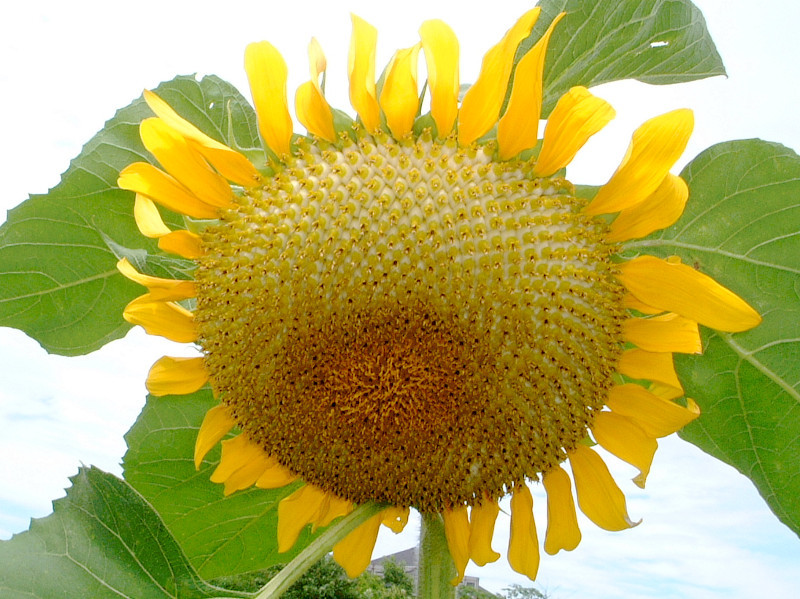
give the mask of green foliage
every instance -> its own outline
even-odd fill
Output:
[[[200,425],[207,410],[217,404],[209,390],[202,390],[189,396],[150,398],[135,424],[126,436],[129,448],[123,460],[125,477],[157,510],[199,573],[207,578],[253,571],[290,560],[313,538],[307,531],[302,533],[295,548],[284,554],[277,553],[277,508],[279,501],[298,488],[298,483],[274,490],[248,489],[224,497],[222,485],[209,481],[221,452],[218,446],[211,451],[199,470],[195,470],[193,459],[194,445]]]
[[[391,559],[384,562],[384,577],[366,571],[356,579],[349,579],[343,569],[330,556],[326,556],[315,564],[293,585],[282,595],[282,599],[410,599],[414,596],[413,581],[403,568]],[[275,565],[263,570],[216,578],[209,582],[224,588],[253,593],[260,589],[281,570],[282,565]]]
[[[326,556],[309,569],[307,573],[282,595],[282,599],[359,599],[356,581],[348,578],[343,569],[331,558]]]
[[[558,98],[575,85],[589,87],[624,79],[634,79],[652,84],[666,84],[690,81],[725,74],[724,66],[707,29],[702,13],[688,0],[645,0],[636,2],[613,0],[543,0],[538,3],[543,10],[530,36],[520,46],[516,57],[521,57],[544,33],[554,18],[562,11],[568,13],[559,24],[550,42],[546,59],[544,89],[543,116],[549,114]]]
[[[681,173],[690,186],[690,199],[683,217],[673,226],[645,240],[627,245],[663,257],[675,255],[728,287],[748,301],[764,317],[763,323],[751,331],[734,335],[703,330],[705,356],[677,356],[676,363],[688,396],[697,399],[703,415],[681,432],[681,436],[716,457],[732,465],[753,481],[776,515],[795,532],[800,533],[800,454],[797,441],[800,437],[800,211],[800,156],[781,145],[755,140],[724,142],[703,152]]]
[[[137,229],[132,214],[134,193],[118,189],[116,184],[120,170],[132,162],[153,160],[142,145],[138,131],[140,120],[153,115],[141,97],[118,112],[70,164],[60,183],[47,194],[34,196],[9,212],[8,219],[0,228],[0,325],[18,328],[34,338],[49,352],[67,355],[88,353],[123,335],[131,327],[120,317],[124,306],[142,292],[142,288],[124,278],[117,271],[115,264],[125,252],[139,250],[140,254],[157,252],[155,241],[144,238]],[[253,110],[235,88],[216,77],[206,77],[199,81],[192,77],[179,77],[160,86],[155,90],[179,112],[210,136],[227,143],[237,142],[246,147],[259,145]],[[163,259],[148,262],[150,274],[183,278],[185,274]],[[166,221],[174,226],[183,226],[182,218],[164,211]]]
[[[264,569],[252,572],[248,572],[219,577],[209,580],[210,583],[227,589],[249,593],[254,593],[263,587],[276,575],[280,572],[282,565],[277,564]]]
[[[382,577],[370,572],[366,572],[357,578],[358,591],[359,597],[363,597],[367,599],[376,599],[382,597],[385,592],[385,587]]]
[[[494,594],[484,589],[467,586],[460,586],[457,590],[457,599],[549,599],[550,595],[533,587],[524,587],[518,584],[513,584],[505,588],[502,593]]]
[[[296,582],[281,595],[281,599],[361,599],[362,595],[358,591],[358,579],[354,580],[347,577],[345,572],[330,556],[326,556],[317,562]],[[223,577],[211,581],[228,589],[235,589],[243,591],[256,592],[281,570],[282,565],[276,565],[267,569],[252,573],[247,573]]]
[[[358,597],[365,599],[409,599],[414,597],[414,581],[405,571],[403,565],[396,562],[392,559],[384,560],[382,565],[384,569],[382,576],[367,572],[358,577],[357,583]]]
[[[500,594],[501,599],[549,599],[549,595],[532,587],[524,587],[518,584],[513,584],[508,587],[504,588],[504,593]]]
[[[405,568],[402,564],[398,564],[395,560],[390,558],[383,562],[383,579],[387,587],[394,587],[403,592],[408,596],[413,596],[414,592],[414,583],[410,576],[406,573]]]
[[[161,520],[148,503],[125,482],[95,468],[79,470],[66,497],[54,502],[54,513],[45,518],[33,521],[30,530],[14,536],[10,541],[0,541],[0,594],[5,599],[51,599],[55,597],[74,599],[117,597],[135,597],[139,599],[193,599],[243,595],[224,591],[201,580]]]
[[[357,580],[358,597],[362,599],[409,599],[414,597],[413,589],[410,593],[404,586],[389,584],[380,576],[368,572],[361,575]]]
[[[469,586],[459,586],[457,589],[457,599],[498,599],[498,596],[483,589]]]

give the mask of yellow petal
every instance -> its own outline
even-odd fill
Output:
[[[615,412],[608,412],[604,411],[597,414],[591,428],[594,437],[598,444],[617,457],[639,469],[640,473],[632,481],[643,489],[657,446],[656,439],[646,434],[644,430],[633,421]]]
[[[329,504],[326,513],[318,519],[317,525],[322,527],[327,526],[337,518],[347,515],[354,510],[354,504],[348,500],[329,494]]]
[[[693,128],[694,120],[692,111],[687,109],[679,109],[654,118],[643,124],[634,134],[626,155],[620,166],[611,178],[598,192],[594,199],[586,208],[586,212],[591,215],[616,212],[629,208],[643,201],[656,190],[685,149]]]
[[[275,458],[271,457],[263,472],[255,482],[256,487],[264,489],[273,489],[285,486],[297,480],[298,476],[294,474],[289,470],[277,462]]]
[[[349,577],[354,578],[362,574],[369,564],[376,541],[382,518],[382,514],[378,513],[354,530],[333,548],[333,556],[337,563],[342,566]]]
[[[612,387],[605,404],[615,413],[633,420],[649,437],[660,438],[671,434],[679,430],[699,416],[700,412],[699,408],[693,400],[687,399],[687,408],[674,402],[660,398],[637,384],[624,384]]]
[[[128,304],[123,313],[124,319],[131,324],[142,326],[148,334],[161,336],[173,341],[184,343],[191,343],[197,341],[198,336],[193,314],[181,306],[173,302],[155,301],[150,294],[138,297]]]
[[[540,7],[535,7],[523,15],[496,45],[485,54],[478,78],[464,96],[458,118],[458,143],[463,146],[469,145],[490,130],[497,120],[505,97],[516,51],[519,44],[530,32],[540,13]]]
[[[647,351],[656,352],[702,353],[702,345],[698,327],[696,322],[672,313],[650,318],[633,318],[626,320],[623,324],[623,337],[628,341]]]
[[[560,98],[548,118],[541,149],[533,171],[536,176],[549,176],[568,165],[590,137],[601,130],[615,115],[614,109],[604,100],[593,95],[584,86],[572,88]]]
[[[260,186],[262,182],[262,175],[250,161],[242,154],[225,146],[221,149],[211,147],[201,146],[197,148],[205,159],[226,179],[243,187],[252,188]]]
[[[248,44],[245,53],[245,66],[258,119],[259,130],[266,145],[279,157],[290,154],[293,124],[288,108],[286,89],[288,74],[286,63],[277,49],[267,41]]]
[[[510,534],[508,553],[508,563],[515,571],[528,576],[531,580],[535,580],[538,570],[540,558],[538,539],[533,514],[533,498],[526,484],[522,483],[514,486],[510,507],[511,511]]]
[[[230,207],[233,197],[233,192],[227,181],[210,168],[208,164],[197,151],[193,149],[183,137],[172,129],[163,120],[156,118],[147,118],[140,123],[140,136],[146,148],[151,152],[166,171],[189,190],[197,198],[210,205],[225,208]]]
[[[351,104],[360,117],[367,131],[371,133],[380,128],[380,112],[376,95],[375,78],[375,58],[377,39],[377,30],[371,25],[355,15],[351,15],[353,29],[348,60],[348,70]]]
[[[393,507],[388,508],[382,512],[383,515],[382,524],[388,527],[395,533],[400,533],[405,527],[408,521],[410,511],[407,507],[405,508],[393,506]]]
[[[469,543],[470,533],[470,525],[466,506],[458,506],[452,509],[445,509],[442,513],[444,524],[445,534],[448,544],[449,551],[457,571],[457,575],[450,582],[454,586],[460,583],[463,579],[465,569],[470,557]]]
[[[624,352],[621,357],[617,369],[623,375],[636,379],[642,379],[660,382],[675,388],[683,390],[675,370],[672,353],[666,352],[657,353],[645,351],[641,349],[632,349]]]
[[[438,137],[444,138],[452,131],[458,111],[459,79],[459,43],[452,29],[446,24],[440,20],[430,20],[423,23],[419,31],[425,56],[431,100],[431,114],[436,124]]]
[[[158,238],[171,233],[170,229],[165,225],[156,205],[152,200],[142,195],[137,193],[135,197],[134,212],[134,216],[137,226],[142,234],[146,237],[151,238]]]
[[[579,505],[583,513],[598,526],[606,530],[615,531],[631,528],[636,525],[628,516],[625,497],[612,478],[603,460],[592,449],[579,444],[568,456],[573,472]]]
[[[150,164],[141,162],[131,164],[122,170],[118,179],[119,188],[130,190],[145,195],[168,209],[194,218],[205,219],[214,219],[218,217],[219,209],[202,201],[192,194],[174,178]]]
[[[561,13],[554,19],[545,33],[529,51],[519,61],[514,72],[514,79],[508,105],[505,113],[498,123],[497,138],[500,160],[506,160],[537,144],[543,89],[543,73],[546,51],[550,38],[555,27],[566,13]]]
[[[253,454],[253,456],[230,474],[224,481],[224,495],[228,496],[237,491],[249,488],[255,484],[256,482],[270,466],[270,458],[260,447],[258,452]],[[223,453],[225,442],[223,442]]]
[[[500,554],[492,549],[491,545],[495,524],[499,509],[497,502],[485,497],[482,502],[472,507],[470,514],[469,555],[473,562],[480,566],[499,560]]]
[[[309,45],[310,73],[312,78],[298,88],[295,98],[295,108],[298,120],[303,124],[310,133],[324,139],[332,142],[336,140],[332,111],[320,87],[319,78],[326,68],[326,63],[324,55],[318,41],[313,37]]]
[[[196,296],[196,286],[194,280],[183,280],[167,279],[141,274],[134,268],[126,258],[122,258],[117,264],[117,268],[124,277],[148,288],[151,299],[156,300],[169,301],[186,299],[191,298]]]
[[[657,382],[654,382],[647,386],[647,390],[659,397],[663,399],[670,400],[676,399],[682,397],[684,394],[684,390],[672,386]]]
[[[380,106],[386,118],[387,125],[395,139],[400,139],[410,133],[419,108],[419,96],[417,82],[418,55],[421,45],[416,43],[413,47],[397,51],[388,65],[380,98]]]
[[[163,356],[151,368],[147,377],[146,386],[149,392],[155,396],[191,394],[201,388],[208,381],[208,374],[205,368],[205,361],[203,357],[175,357]]]
[[[312,527],[311,532],[314,533],[318,528],[327,526],[337,518],[348,514],[353,510],[354,504],[348,500],[340,498],[333,494],[328,492],[325,496],[319,511],[316,517],[312,523]]]
[[[570,551],[576,548],[582,538],[578,525],[575,507],[568,474],[559,466],[544,474],[542,480],[547,496],[547,507],[548,521],[544,547],[546,552],[553,556],[562,549]]]
[[[302,529],[317,518],[327,494],[326,492],[310,484],[306,484],[280,502],[278,506],[278,525],[277,529],[278,541],[278,552],[283,553],[291,549],[296,542]]]
[[[210,147],[227,148],[225,145],[209,137],[192,124],[178,115],[170,105],[154,92],[149,90],[144,90],[143,96],[147,104],[156,115],[174,130],[188,139],[192,139]]]
[[[606,239],[611,242],[617,242],[644,237],[657,230],[665,228],[675,223],[683,212],[689,195],[688,187],[684,180],[677,176],[668,174],[656,190],[642,202],[630,208],[621,211],[611,225]]]
[[[222,449],[221,458],[219,463],[210,477],[211,481],[217,483],[224,483],[234,473],[241,468],[260,458],[264,453],[259,446],[252,442],[242,433],[231,439],[222,441],[221,445]]]
[[[311,79],[319,86],[319,76],[327,70],[327,61],[321,46],[316,38],[312,37],[308,49]]]
[[[197,469],[199,469],[203,459],[210,449],[220,441],[236,424],[231,416],[227,407],[223,405],[217,405],[209,410],[206,414],[199,430],[195,445],[194,462]]]
[[[641,256],[620,265],[620,271],[618,278],[632,294],[642,301],[660,309],[672,311],[706,326],[722,331],[735,332],[746,330],[760,324],[761,318],[757,312],[738,296],[715,281],[710,277],[687,265],[673,263],[651,256]]]
[[[654,315],[663,313],[663,310],[650,306],[642,302],[630,293],[626,293],[623,299],[623,304],[625,308],[639,311],[643,314]]]
[[[202,247],[202,238],[198,235],[185,230],[179,230],[170,233],[160,238],[157,246],[164,251],[178,255],[188,259],[197,259],[205,253]]]
[[[144,90],[144,97],[152,111],[174,130],[193,142],[198,150],[214,167],[221,175],[229,180],[246,187],[253,187],[259,183],[261,175],[248,159],[244,155],[202,133],[199,129],[181,117],[161,98],[149,90]]]

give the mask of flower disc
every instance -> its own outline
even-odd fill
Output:
[[[425,137],[412,143],[358,134],[358,141],[327,149],[304,143],[291,162],[256,191],[243,191],[234,208],[223,212],[221,222],[205,230],[199,268],[196,319],[215,391],[250,439],[305,480],[356,503],[375,500],[432,511],[502,496],[512,484],[553,468],[581,441],[609,392],[621,345],[622,287],[614,280],[613,247],[602,241],[603,224],[580,211],[585,202],[574,197],[568,181],[534,178],[527,163],[492,161],[493,147],[458,149],[454,142],[436,143]]]

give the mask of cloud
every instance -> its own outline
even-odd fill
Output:
[[[141,330],[132,331],[125,339],[110,343],[100,351],[88,356],[69,358],[48,355],[32,340],[19,331],[0,327],[0,379],[3,383],[0,393],[0,457],[0,538],[8,538],[11,533],[27,528],[29,517],[40,517],[51,513],[51,500],[61,496],[69,485],[68,477],[74,475],[81,463],[91,464],[120,475],[120,460],[126,448],[123,436],[136,419],[145,399],[144,379],[152,362],[165,352],[179,349],[161,339],[146,336]]]
[[[559,599],[574,597],[584,599],[614,597],[704,599],[731,599],[758,596],[789,597],[800,586],[800,550],[796,537],[771,514],[750,481],[732,469],[674,436],[661,441],[646,490],[640,490],[627,480],[637,471],[604,454],[612,473],[627,496],[629,512],[634,519],[642,518],[642,523],[634,529],[614,533],[603,531],[581,517],[582,543],[572,552],[550,556],[543,554],[537,586],[548,589]],[[490,571],[477,568],[469,572],[481,577],[483,586],[495,590],[514,582],[525,585],[532,584],[503,566],[502,560]],[[546,525],[546,499],[537,484],[535,495],[535,513],[541,541]],[[495,548],[502,552],[507,543],[508,518],[500,517],[495,535]],[[771,593],[764,592],[768,580]]]
[[[514,583],[546,590],[556,599],[606,599],[610,597],[645,599],[749,599],[754,596],[789,597],[800,587],[800,547],[795,536],[772,515],[750,481],[737,472],[676,437],[662,439],[646,490],[637,489],[629,480],[637,471],[604,453],[613,475],[627,496],[629,512],[634,519],[642,518],[642,523],[634,529],[618,532],[603,531],[579,514],[583,540],[576,550],[552,556],[542,553],[538,580],[534,583],[511,570],[506,560],[509,520],[502,512],[497,521],[493,547],[504,555],[495,563],[482,568],[470,564],[466,573],[480,578],[482,586],[497,592]],[[384,555],[415,545],[418,523],[417,519],[401,536],[385,532],[379,539],[376,555]],[[534,509],[541,544],[546,528],[546,498],[539,484],[533,483]],[[506,500],[502,507],[508,512]]]

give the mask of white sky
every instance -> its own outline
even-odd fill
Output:
[[[246,42],[267,38],[283,51],[291,70],[290,90],[307,78],[306,47],[312,34],[319,39],[329,58],[328,93],[345,109],[347,52],[350,10],[379,27],[379,65],[383,65],[394,49],[414,43],[421,21],[439,17],[451,24],[462,43],[462,81],[474,81],[483,53],[531,3],[497,0],[470,10],[463,1],[405,0],[397,5],[364,0],[344,2],[175,2],[144,0],[126,4],[106,2],[16,2],[6,9],[0,28],[0,113],[4,117],[0,164],[3,186],[0,209],[9,209],[31,193],[42,193],[57,183],[68,162],[108,118],[147,88],[181,73],[217,74],[247,91],[241,57]],[[792,598],[800,586],[800,540],[773,517],[748,480],[676,438],[662,441],[645,492],[628,482],[633,469],[608,459],[629,501],[631,516],[644,522],[632,531],[608,534],[582,519],[583,542],[574,552],[543,559],[537,584],[557,598],[646,597],[703,599]],[[122,437],[140,411],[144,396],[143,379],[151,363],[164,352],[176,353],[171,344],[136,331],[91,356],[70,359],[48,355],[18,330],[0,330],[0,539],[27,528],[29,518],[45,516],[81,462],[117,472],[125,448]],[[722,140],[759,137],[800,149],[800,88],[795,26],[800,20],[800,4],[790,1],[699,0],[730,77],[665,88],[626,82],[593,90],[616,106],[618,116],[609,128],[589,143],[574,164],[569,177],[581,183],[602,183],[616,166],[635,127],[649,117],[683,105],[695,109],[697,126],[682,164],[706,147]],[[492,591],[528,580],[511,572],[504,557],[493,566],[467,569]],[[382,535],[376,555],[414,545],[413,525],[402,536]],[[494,546],[503,553],[507,539],[507,521],[500,520]],[[540,537],[544,534],[543,494],[535,495]]]

